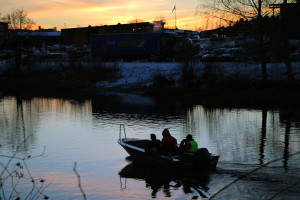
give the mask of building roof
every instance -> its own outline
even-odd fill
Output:
[[[37,31],[28,31],[24,32],[18,32],[18,35],[23,36],[35,36],[35,37],[39,36],[44,37],[59,37],[61,36],[61,32],[59,31],[42,32]]]

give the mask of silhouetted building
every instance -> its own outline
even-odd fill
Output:
[[[38,29],[39,27],[38,32],[57,32],[57,28],[56,27],[50,28],[45,29],[40,26],[39,25]]]
[[[281,4],[280,9],[280,15],[282,22],[282,23],[286,23],[287,33],[288,38],[291,39],[300,39],[300,1],[298,0],[298,2],[297,3]]]
[[[287,31],[287,35],[289,39],[300,39],[300,0],[297,0],[296,3],[290,3],[274,4],[270,4],[269,7],[273,9],[273,15],[274,13],[274,9],[280,9],[280,18],[281,30],[281,34],[286,31]]]
[[[77,28],[62,29],[61,31],[62,35],[62,43],[65,44],[76,44],[79,46],[89,45],[90,43],[90,36],[93,34],[110,34],[131,33],[152,33],[153,31],[153,24],[148,22],[141,22],[143,23],[122,24],[119,23],[116,25],[92,26]]]
[[[38,47],[42,47],[51,46],[55,44],[60,44],[61,42],[61,33],[60,31],[56,31],[56,28],[50,29],[41,29],[39,26],[39,30],[34,31],[28,30],[19,31],[18,34],[22,39],[23,45],[25,47],[33,47],[31,46]]]

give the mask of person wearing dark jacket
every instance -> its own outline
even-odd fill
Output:
[[[162,133],[163,138],[161,142],[162,142],[162,154],[165,155],[170,156],[175,154],[177,149],[177,140],[172,136],[171,135],[168,129],[164,129]]]
[[[150,136],[151,138],[151,140],[149,144],[149,149],[148,149],[150,153],[155,153],[153,154],[160,153],[161,151],[161,141],[157,139],[155,134],[152,133]]]
[[[186,139],[182,140],[180,144],[179,150],[181,154],[188,155],[193,155],[196,150],[198,149],[198,145],[196,141],[195,142],[192,136],[193,135],[188,134],[186,137]]]

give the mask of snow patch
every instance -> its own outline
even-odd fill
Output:
[[[96,86],[103,87],[108,87],[106,88],[122,86],[133,84],[151,85],[151,83],[153,79],[156,74],[168,75],[169,76],[171,75],[175,77],[179,76],[181,63],[165,63],[147,62],[143,63],[127,62],[123,62],[118,64],[118,65],[122,72],[120,73],[122,74],[121,78],[120,78],[114,82],[103,81],[99,82],[96,83]]]

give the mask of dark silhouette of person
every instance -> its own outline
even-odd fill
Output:
[[[150,134],[151,140],[149,144],[148,151],[149,153],[153,153],[156,154],[161,152],[161,141],[157,139],[155,134],[151,133],[153,134]]]
[[[162,133],[163,138],[161,144],[162,142],[162,154],[164,155],[171,156],[175,154],[176,152],[178,147],[177,146],[177,140],[172,136],[171,135],[168,129],[164,129]]]
[[[180,153],[186,155],[193,155],[196,150],[198,149],[198,145],[196,141],[193,139],[192,135],[188,134],[186,137],[186,139],[183,139],[180,144],[179,149]]]

